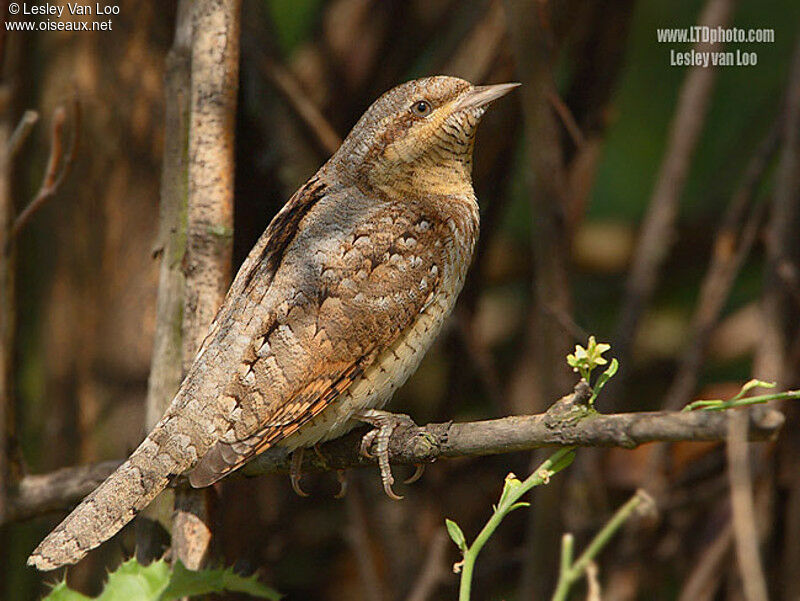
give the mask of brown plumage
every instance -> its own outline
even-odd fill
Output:
[[[271,222],[238,273],[189,372],[165,415],[132,456],[77,507],[35,550],[27,562],[45,571],[74,562],[115,534],[178,475],[187,472],[193,486],[210,485],[270,446],[301,449],[346,433],[361,420],[384,424],[382,408],[418,365],[452,309],[463,284],[478,234],[478,209],[470,180],[474,131],[488,103],[511,89],[515,84],[479,87],[453,77],[432,77],[406,83],[387,92],[370,107],[332,158],[296,193]],[[386,461],[381,463],[385,486],[390,493],[391,479]]]

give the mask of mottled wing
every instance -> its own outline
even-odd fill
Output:
[[[295,238],[287,246],[273,280],[273,292],[282,290],[281,301],[270,313],[245,354],[236,375],[224,392],[223,405],[230,407],[227,430],[189,476],[193,486],[203,486],[213,483],[258,453],[289,437],[331,405],[380,355],[405,334],[440,288],[450,228],[425,212],[418,203],[385,203],[330,191],[308,211]]]

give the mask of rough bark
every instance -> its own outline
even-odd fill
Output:
[[[189,122],[187,232],[186,252],[183,263],[185,282],[182,333],[182,360],[184,373],[188,370],[226,293],[231,277],[233,222],[234,132],[238,79],[241,0],[197,0],[192,6],[193,33],[191,57],[191,93]],[[181,488],[176,495],[176,509],[173,521],[173,549],[176,555],[189,569],[197,569],[208,556],[211,538],[209,490],[197,491]]]
[[[158,236],[154,252],[160,259],[155,331],[145,410],[145,431],[151,431],[173,398],[182,380],[182,334],[184,291],[184,279],[182,264],[186,249],[187,150],[189,105],[192,20],[190,0],[180,0],[176,17],[174,42],[166,58],[165,71],[165,143],[163,151]],[[172,494],[165,494],[154,501],[137,521],[136,536],[137,559],[146,564],[163,553],[162,542],[166,542],[158,523],[168,527],[173,505]]]

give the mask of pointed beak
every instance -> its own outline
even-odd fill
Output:
[[[500,84],[481,86],[476,86],[466,93],[458,102],[454,109],[459,111],[476,108],[484,107],[493,101],[505,95],[515,88],[521,85],[520,83],[506,83]]]

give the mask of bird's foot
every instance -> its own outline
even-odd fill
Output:
[[[344,498],[347,492],[348,484],[345,470],[337,469],[336,472],[336,476],[340,487],[334,498],[339,499]],[[326,458],[321,451],[318,444],[314,444],[313,448],[316,455],[322,464],[329,470],[330,466]]]
[[[365,434],[361,441],[360,452],[362,456],[375,459],[379,466],[383,487],[386,495],[395,500],[399,500],[404,497],[395,494],[392,488],[394,481],[390,466],[388,454],[390,437],[396,428],[401,425],[406,425],[414,422],[405,414],[395,414],[381,410],[369,409],[355,414],[354,418],[374,426],[375,429]]]
[[[301,497],[309,497],[308,493],[307,493],[301,489],[300,480],[302,476],[301,466],[303,461],[304,449],[303,447],[299,447],[292,452],[292,456],[290,468],[290,479],[292,488],[297,495]]]

